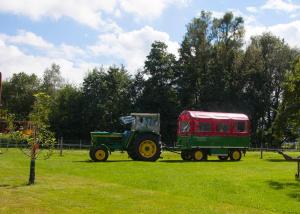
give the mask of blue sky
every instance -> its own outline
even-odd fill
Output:
[[[54,62],[61,66],[62,75],[67,82],[80,84],[88,70],[96,66],[104,66],[124,64],[132,75],[142,66],[146,56],[149,52],[151,43],[156,40],[164,41],[169,46],[169,51],[177,55],[178,48],[186,31],[186,25],[203,10],[211,11],[214,17],[219,17],[227,11],[232,11],[235,15],[244,17],[246,33],[245,37],[246,45],[251,36],[260,34],[265,31],[269,31],[282,38],[292,46],[299,46],[300,36],[300,0],[246,0],[242,1],[234,0],[66,0],[62,1],[54,0],[0,0],[0,70],[7,79],[14,73],[23,71],[27,73],[35,73],[40,77],[44,70]]]

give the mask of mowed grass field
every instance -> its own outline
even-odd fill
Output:
[[[209,157],[209,161],[203,162],[185,162],[181,160],[179,155],[167,152],[163,153],[163,158],[156,162],[141,162],[131,161],[125,153],[113,152],[106,163],[89,162],[88,151],[64,151],[63,158],[56,154],[47,160],[36,160],[36,184],[32,186],[26,186],[29,170],[29,160],[18,149],[10,149],[0,156],[0,213],[149,213],[300,213],[300,182],[295,180],[294,175],[296,171],[296,163],[283,161],[281,156],[275,153],[265,153],[263,161],[257,152],[248,152],[240,162],[222,162],[213,157]]]

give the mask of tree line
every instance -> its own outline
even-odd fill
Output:
[[[124,66],[112,66],[106,69],[102,67],[97,67],[88,72],[80,86],[76,86],[65,83],[60,74],[60,66],[55,64],[46,70],[41,80],[34,74],[17,73],[3,83],[3,106],[19,120],[27,120],[35,99],[34,94],[41,92],[48,94],[52,99],[49,120],[51,128],[58,138],[62,136],[66,139],[89,139],[89,132],[96,130],[121,131],[125,128],[119,123],[119,117],[134,112],[157,112],[161,114],[161,132],[163,141],[170,143],[176,141],[177,118],[181,111],[186,110],[220,111],[225,112],[245,113],[250,117],[252,134],[251,141],[253,146],[257,146],[261,142],[270,146],[277,146],[286,141],[295,141],[300,135],[300,67],[299,50],[290,47],[284,40],[269,33],[264,33],[254,37],[246,44],[244,36],[245,31],[243,18],[234,16],[231,12],[225,13],[222,18],[213,18],[210,12],[202,11],[199,17],[195,18],[187,25],[187,29],[179,49],[179,58],[167,51],[167,45],[159,41],[154,42],[142,68],[131,76]]]

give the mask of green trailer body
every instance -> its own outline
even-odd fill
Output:
[[[203,137],[195,136],[182,136],[178,137],[178,142],[177,146],[182,150],[189,150],[199,148],[205,149],[207,150],[209,155],[224,155],[228,154],[229,150],[232,149],[239,149],[244,150],[248,148],[249,148],[250,141],[250,137],[222,136],[223,137],[217,136],[207,136]]]
[[[233,160],[241,160],[241,153],[246,151],[250,144],[250,124],[247,116],[243,114],[209,112],[189,111],[183,111],[179,117],[178,121],[177,142],[177,146],[182,152],[182,159],[187,160],[193,159],[200,160],[206,160],[208,155],[217,155],[221,160],[225,160],[230,157]]]

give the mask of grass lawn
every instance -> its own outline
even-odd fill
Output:
[[[88,151],[64,151],[63,158],[56,154],[48,160],[37,160],[36,165],[36,185],[26,186],[29,172],[29,160],[18,149],[10,149],[0,155],[0,213],[300,213],[300,181],[295,181],[296,163],[285,162],[280,155],[273,153],[265,153],[263,160],[259,159],[259,153],[250,152],[239,162],[220,162],[214,157],[209,157],[209,161],[203,162],[185,162],[181,160],[179,155],[166,152],[158,162],[137,162],[129,160],[126,153],[113,152],[106,163],[89,162]]]

